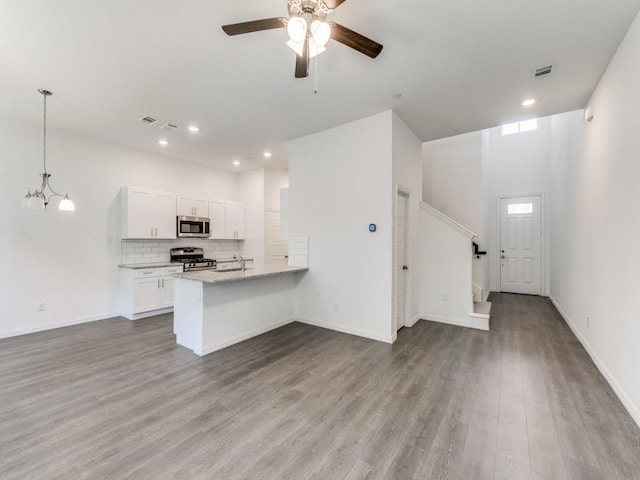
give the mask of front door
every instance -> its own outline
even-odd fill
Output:
[[[501,234],[500,253],[500,260],[501,292],[541,295],[541,211],[541,196],[528,196],[530,197],[506,198],[501,199],[501,215],[500,230]]]

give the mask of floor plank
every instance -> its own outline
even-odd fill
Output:
[[[295,323],[201,358],[175,344],[170,314],[131,322],[120,318],[0,340],[0,477],[4,480],[89,478],[130,479],[294,479],[298,480],[523,479],[539,480],[640,479],[640,431],[547,298],[492,293],[492,331],[483,332],[423,321],[399,332],[397,343],[391,345]]]

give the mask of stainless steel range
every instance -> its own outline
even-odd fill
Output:
[[[187,271],[211,269],[217,269],[217,261],[214,259],[210,259],[204,258],[204,252],[202,248],[192,247],[183,247],[181,248],[172,248],[170,251],[170,258],[171,262],[178,262],[183,264],[183,271],[187,272]]]

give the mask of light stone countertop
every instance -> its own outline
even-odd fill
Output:
[[[181,266],[184,264],[177,262],[172,262],[168,261],[166,262],[157,263],[141,264],[120,264],[119,266],[120,268],[137,269],[160,268],[165,267]]]
[[[222,272],[214,270],[205,270],[190,272],[173,274],[174,277],[198,281],[209,284],[214,284],[232,282],[285,274],[308,271],[307,267],[291,267],[287,265],[265,265],[260,267],[249,268],[244,271],[232,271]]]

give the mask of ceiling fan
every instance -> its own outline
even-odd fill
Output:
[[[278,17],[221,26],[226,35],[235,35],[286,27],[290,39],[286,44],[296,52],[295,78],[302,78],[307,77],[309,73],[309,59],[325,51],[328,40],[332,39],[358,51],[372,58],[376,58],[382,49],[382,45],[366,37],[335,22],[326,22],[326,16],[347,0],[288,0],[288,8],[289,18]]]

